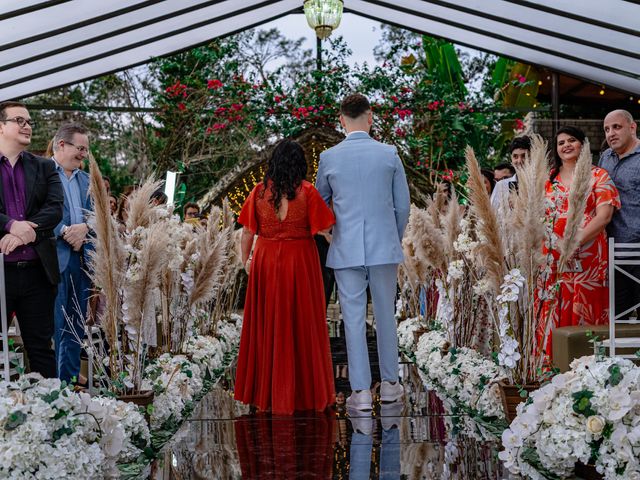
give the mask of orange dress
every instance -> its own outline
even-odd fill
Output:
[[[537,299],[542,301],[542,325],[550,314],[553,328],[577,325],[597,325],[608,324],[608,249],[606,232],[602,231],[595,239],[580,248],[573,260],[561,275],[559,286],[557,282],[559,254],[559,241],[563,238],[566,226],[569,203],[569,191],[558,175],[553,183],[548,180],[546,184],[546,195],[548,203],[546,219],[553,226],[553,230],[545,242],[542,253],[551,261],[542,277],[543,281],[537,291]],[[587,200],[583,228],[595,217],[597,207],[604,205],[612,205],[616,209],[620,208],[619,193],[605,169],[592,166],[592,188]],[[551,341],[547,345],[547,353],[551,354]],[[543,331],[539,328],[539,338],[542,339]]]
[[[335,396],[321,268],[313,235],[328,228],[336,222],[334,216],[313,185],[304,180],[294,200],[289,200],[287,214],[284,220],[280,221],[270,200],[271,192],[261,183],[254,188],[245,203],[238,222],[258,235],[252,258],[246,296],[235,387],[235,398],[240,401],[277,414],[290,414],[297,410],[312,410],[321,411],[335,402]]]

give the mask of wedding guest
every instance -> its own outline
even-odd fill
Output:
[[[111,192],[111,181],[109,177],[105,175],[102,175],[102,179],[107,192],[110,196]]]
[[[166,194],[161,190],[157,190],[151,195],[150,200],[150,202],[152,206],[166,205],[168,198]]]
[[[316,233],[326,234],[335,222],[333,214],[314,187],[306,181],[307,165],[302,147],[294,141],[286,139],[277,144],[269,161],[264,180],[255,187],[245,202],[238,221],[244,227],[241,242],[242,259],[249,274],[235,386],[235,398],[260,410],[287,415],[300,410],[323,411],[335,402],[334,383],[330,353],[324,294],[318,253],[313,237]],[[252,256],[250,254],[256,234],[257,238]]]
[[[483,175],[484,179],[485,186],[489,195],[491,195],[494,189],[496,182],[495,183],[494,173],[491,171],[486,169],[482,169],[481,174]]]
[[[511,163],[505,163],[501,163],[495,166],[493,171],[494,175],[494,180],[497,182],[504,179],[511,177],[515,175],[515,169]]]
[[[517,175],[514,167],[518,167],[524,164],[528,159],[531,147],[531,139],[527,136],[518,136],[513,139],[509,146],[509,151],[514,173],[512,175],[497,182],[491,196],[491,204],[495,210],[508,207],[508,203],[509,195],[512,189],[517,188]]]
[[[194,202],[187,202],[183,208],[183,219],[186,221],[192,219],[198,219],[200,216],[200,208],[198,204]]]
[[[584,131],[571,126],[566,126],[559,129],[554,140],[554,156],[552,169],[545,187],[549,206],[546,212],[546,221],[553,226],[553,238],[545,242],[543,252],[550,264],[550,269],[543,277],[544,285],[537,289],[538,299],[543,300],[542,325],[550,315],[553,328],[576,325],[600,325],[608,323],[608,304],[607,267],[608,249],[605,228],[610,221],[615,210],[620,208],[619,194],[606,170],[593,166],[591,170],[591,184],[584,214],[584,220],[579,233],[579,247],[562,271],[558,273],[559,246],[565,234],[569,208],[569,196],[572,188],[581,188],[574,184],[574,173],[585,139]],[[549,340],[546,351],[551,352],[551,344]]]
[[[118,200],[116,196],[110,192],[109,196],[109,200],[110,210],[111,215],[115,217],[118,209]]]
[[[607,142],[610,147],[601,155],[599,166],[607,171],[618,189],[620,196],[621,208],[615,212],[607,229],[608,234],[614,238],[616,242],[635,243],[640,242],[640,141],[637,137],[637,125],[630,113],[625,110],[614,110],[607,115],[604,120],[604,129]],[[622,313],[640,302],[640,285],[622,273],[616,271],[615,284],[615,291],[616,313]],[[633,265],[624,267],[629,272],[640,279],[640,266]]]
[[[0,102],[0,175],[1,179],[0,202],[0,252],[4,254],[7,314],[15,311],[31,370],[47,377],[56,377],[55,357],[50,341],[54,334],[54,305],[57,287],[60,278],[53,230],[62,218],[64,197],[60,179],[51,160],[35,156],[25,150],[31,142],[33,122],[25,105],[19,102]]]
[[[69,123],[61,126],[55,134],[53,142],[53,160],[62,184],[64,195],[64,203],[63,218],[54,230],[57,239],[56,244],[61,281],[58,288],[55,306],[55,347],[58,378],[68,383],[79,380],[80,367],[81,340],[84,335],[84,327],[91,284],[86,269],[89,228],[86,222],[87,212],[92,209],[89,193],[89,175],[79,168],[89,151],[89,140],[87,128],[77,123]]]

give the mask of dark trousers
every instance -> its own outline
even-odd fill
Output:
[[[55,357],[51,342],[54,332],[54,305],[57,287],[50,283],[42,266],[38,263],[21,266],[7,263],[5,267],[7,306],[8,313],[16,312],[21,335],[29,360],[31,372],[38,372],[46,378],[56,378],[56,373]]]
[[[323,282],[325,297],[325,304],[328,305],[335,286],[335,277],[334,270],[326,266],[327,254],[330,246],[326,239],[321,235],[316,235],[314,237],[318,251],[322,272]]]
[[[87,311],[90,281],[83,268],[81,253],[72,251],[65,271],[61,273],[61,281],[59,285],[54,310],[55,330],[56,361],[58,378],[69,383],[74,379],[78,380],[81,366],[81,345],[80,341],[84,335],[84,328]]]
[[[615,277],[615,312],[617,316],[640,302],[640,284],[634,281],[630,278],[616,270]],[[640,279],[640,266],[636,265],[621,265],[621,268],[637,278]],[[630,313],[626,313],[622,318],[629,318]],[[638,312],[640,315],[640,307]]]

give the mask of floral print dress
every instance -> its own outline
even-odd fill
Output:
[[[552,183],[549,179],[546,184],[547,209],[546,218],[551,230],[543,247],[543,252],[548,260],[545,272],[540,277],[544,279],[537,291],[538,300],[543,301],[542,309],[541,324],[545,324],[546,315],[551,315],[553,328],[577,325],[600,325],[608,323],[608,249],[606,232],[603,230],[595,239],[579,248],[575,256],[568,263],[558,282],[559,243],[564,236],[569,206],[569,190],[562,182],[559,174]],[[592,188],[587,200],[583,228],[595,217],[597,208],[602,205],[613,205],[616,210],[620,208],[619,193],[605,169],[592,166]],[[547,345],[547,353],[551,354],[551,341]],[[539,338],[545,333],[540,331]]]

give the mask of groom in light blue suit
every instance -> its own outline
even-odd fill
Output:
[[[368,135],[374,118],[369,103],[364,95],[354,94],[345,98],[341,105],[340,121],[347,133],[346,140],[321,153],[316,183],[316,187],[326,202],[333,207],[336,219],[326,265],[334,269],[345,328],[350,383],[353,392],[347,401],[348,406],[362,410],[372,409],[371,374],[366,339],[366,326],[367,286],[371,291],[376,325],[378,352],[382,383],[380,391],[382,402],[396,401],[403,396],[403,388],[398,379],[398,351],[396,325],[394,314],[398,264],[403,261],[401,242],[409,218],[410,198],[404,169],[395,147],[377,142]]]
[[[53,147],[54,154],[53,159],[64,190],[64,201],[63,218],[54,230],[61,279],[58,289],[54,311],[55,327],[55,348],[57,373],[59,378],[69,383],[74,379],[79,381],[81,346],[78,339],[83,339],[90,285],[86,270],[87,241],[89,232],[86,215],[92,208],[89,192],[89,175],[80,168],[84,159],[88,153],[88,131],[81,124],[71,123],[60,127],[54,136]]]

